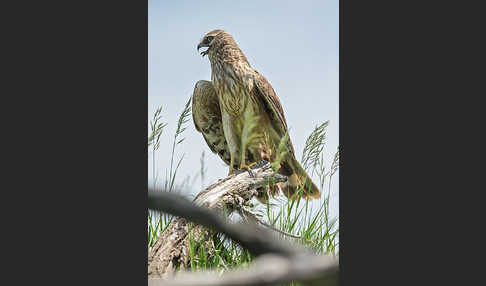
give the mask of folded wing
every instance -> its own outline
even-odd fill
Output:
[[[208,146],[212,152],[218,154],[221,159],[228,165],[230,164],[230,153],[227,142],[224,135],[220,106],[216,92],[211,82],[205,80],[201,80],[196,83],[193,93],[192,100],[192,110],[193,120],[196,130],[202,134]]]

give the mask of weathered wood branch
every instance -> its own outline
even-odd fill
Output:
[[[280,233],[286,236],[287,236],[300,239],[301,237],[302,236],[295,235],[276,228],[260,219],[259,220],[260,213],[255,213],[251,211],[244,208],[241,208],[238,210],[240,215],[248,222],[258,223],[272,230]]]
[[[200,272],[192,273],[181,273],[171,280],[157,279],[149,279],[148,286],[192,286],[196,285],[201,286],[254,286],[279,285],[296,281],[303,282],[307,285],[317,285],[321,286],[332,285],[338,285],[338,259],[327,256],[303,255],[292,257],[285,257],[273,254],[265,254],[255,259],[249,267],[245,269],[239,269],[228,271],[222,275],[215,271]]]
[[[174,230],[184,226],[179,223],[183,220],[187,219],[226,235],[240,244],[254,254],[258,256],[248,269],[230,271],[220,276],[216,272],[202,273],[180,273],[173,279],[168,280],[157,278],[165,275],[150,275],[150,264],[154,265],[154,258],[163,260],[167,258],[156,255],[162,253],[155,250],[149,263],[149,285],[179,285],[235,285],[273,285],[295,281],[307,282],[313,285],[337,285],[338,277],[338,258],[330,256],[318,256],[299,246],[287,243],[274,237],[267,231],[255,225],[247,224],[229,224],[221,214],[224,207],[240,205],[242,198],[239,194],[225,195],[225,190],[216,188],[221,184],[225,184],[239,176],[237,175],[220,181],[199,194],[194,201],[199,205],[214,206],[219,213],[208,209],[199,207],[192,203],[171,193],[157,192],[149,192],[149,208],[163,211],[181,217],[172,223]],[[257,182],[241,185],[243,193],[250,191],[262,184]],[[184,244],[171,243],[169,229],[163,234],[170,238],[165,239],[171,245],[182,246],[178,251],[184,250]],[[263,181],[271,179],[283,180],[277,175],[260,175]],[[257,175],[253,177],[244,172],[247,176],[240,178],[244,181],[260,180]],[[223,203],[222,205],[207,203],[221,200],[225,196],[230,204]],[[163,253],[172,253],[168,247],[162,247],[167,250]],[[170,261],[171,267],[175,267],[176,262]],[[259,167],[264,171],[265,165]],[[219,198],[215,200],[207,198]],[[166,271],[171,269],[167,266]]]
[[[186,219],[196,223],[201,223],[200,219],[207,216],[212,217],[215,213],[229,215],[234,209],[239,209],[246,204],[257,194],[256,189],[271,183],[284,182],[287,178],[275,173],[271,168],[271,163],[263,162],[253,168],[251,172],[244,171],[234,175],[229,176],[210,186],[198,194],[191,205],[203,206],[193,213],[187,213],[189,209],[184,205],[185,199],[170,197],[170,193],[158,191],[149,191],[150,196],[158,199],[149,201],[149,208],[161,209],[181,217],[174,220],[149,250],[148,259],[148,278],[167,278],[179,267],[184,270],[189,264],[189,228],[193,237],[204,240],[207,247],[211,248],[213,242],[209,239],[212,235],[208,230],[200,225],[192,226]],[[218,217],[216,219],[220,219],[219,225],[225,227],[225,220]],[[260,255],[260,250],[255,252]],[[229,230],[225,229],[225,233]]]

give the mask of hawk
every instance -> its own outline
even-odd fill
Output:
[[[252,68],[244,54],[229,33],[219,29],[206,33],[196,48],[208,47],[205,51],[201,52],[202,56],[208,55],[211,66],[211,81],[202,80],[197,82],[194,89],[192,103],[193,120],[197,131],[201,132],[210,149],[220,157],[229,167],[230,174],[239,169],[248,169],[252,165],[263,160],[275,162],[279,144],[288,131],[287,124],[281,104],[274,90],[265,77]],[[289,137],[283,149],[283,155],[277,172],[288,177],[287,182],[278,184],[278,188],[289,198],[293,199],[298,186],[303,185],[302,197],[311,199],[320,197],[320,191],[297,160],[292,143]],[[262,202],[266,202],[268,198],[267,191],[256,197]],[[279,189],[275,188],[273,191],[274,195]]]

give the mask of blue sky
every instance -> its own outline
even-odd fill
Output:
[[[245,54],[252,67],[267,78],[280,98],[290,130],[290,136],[296,150],[297,158],[301,158],[305,140],[315,126],[327,120],[331,121],[327,130],[327,143],[324,151],[330,167],[330,163],[339,143],[338,49],[338,0],[310,1],[160,1],[149,0],[148,23],[148,109],[149,121],[157,108],[162,106],[163,121],[168,123],[163,136],[160,149],[156,154],[156,169],[159,175],[158,182],[162,182],[169,165],[173,137],[179,116],[192,93],[195,83],[200,79],[210,80],[210,65],[207,57],[202,58],[196,50],[196,46],[203,35],[214,29],[223,29],[230,33]],[[191,119],[184,134],[185,140],[176,153],[176,159],[185,154],[178,177],[180,181],[188,176],[192,178],[199,173],[201,152],[205,151],[205,162],[207,169],[204,185],[206,186],[225,176],[228,170],[216,154],[211,153],[200,133],[196,132]],[[331,187],[331,213],[337,216],[339,198],[338,171]],[[196,179],[192,189],[187,191],[187,195],[193,195],[200,191],[201,183],[200,179]],[[149,182],[152,182],[152,161],[149,153]]]

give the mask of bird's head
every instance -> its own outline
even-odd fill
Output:
[[[209,48],[205,50],[200,53],[203,57],[208,54],[211,47],[215,45],[215,43],[216,43],[223,38],[224,34],[227,34],[224,30],[218,29],[210,32],[205,35],[204,36],[201,40],[197,47],[198,52],[201,47],[205,47]]]

